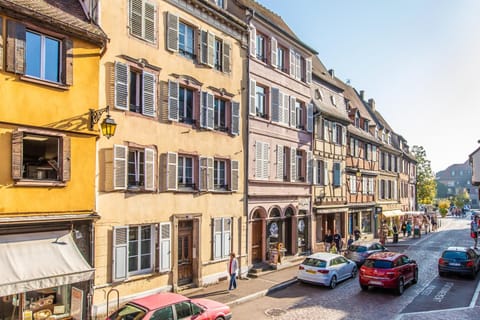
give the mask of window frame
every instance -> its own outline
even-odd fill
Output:
[[[26,76],[43,81],[50,82],[58,84],[61,83],[62,65],[62,61],[64,57],[62,55],[63,48],[62,47],[62,41],[57,38],[41,32],[28,28],[26,28],[25,33],[25,76]],[[29,34],[36,35],[40,37],[40,45],[39,52],[34,53],[40,54],[39,69],[39,76],[28,73],[29,63],[28,64],[29,56]],[[56,80],[49,79],[46,74],[48,62],[47,59],[50,59],[51,55],[47,53],[48,49],[46,43],[48,39],[56,42],[58,46],[56,52],[57,50],[57,61],[55,64],[57,69],[56,72]]]
[[[266,54],[267,50],[267,36],[257,31],[256,33],[255,46],[255,58],[265,63],[267,62],[267,58]]]
[[[179,190],[196,190],[195,176],[195,165],[197,161],[196,157],[188,155],[182,154],[178,154],[177,159],[177,181],[178,179],[177,185]],[[190,160],[191,164],[190,169],[191,173],[189,177],[187,173],[188,167],[186,164],[186,160]],[[180,165],[181,160],[184,162]],[[190,179],[190,183],[186,182]]]
[[[255,86],[255,108],[256,116],[266,119],[267,119],[268,115],[267,104],[267,91],[268,93],[267,87],[260,85],[257,83]],[[259,88],[263,90],[263,92],[259,92]],[[259,110],[260,108],[258,107],[262,107],[263,110]]]
[[[212,260],[219,260],[228,259],[229,257],[232,246],[232,241],[233,217],[218,217],[212,219]]]
[[[194,60],[198,57],[195,52],[196,44],[195,27],[187,23],[182,20],[178,20],[178,53],[182,56],[188,58],[186,59]],[[182,33],[184,38],[183,44],[181,41]],[[189,31],[191,31],[190,37],[188,37]],[[184,32],[181,31],[182,27],[184,27]],[[187,45],[190,44],[191,48]]]
[[[128,235],[127,242],[128,250],[127,255],[128,267],[127,272],[129,276],[141,274],[149,273],[153,272],[155,257],[155,250],[156,246],[155,239],[155,228],[153,224],[141,224],[139,225],[132,225],[128,226]],[[148,268],[141,268],[141,256],[144,254],[141,252],[142,248],[142,227],[150,227],[150,240],[149,238],[150,246],[150,260]],[[133,228],[138,228],[138,255],[137,253],[138,260],[137,267],[140,267],[134,271],[130,271],[130,261],[129,261],[132,256],[130,254],[130,232]]]
[[[214,190],[217,191],[225,191],[229,190],[228,181],[228,170],[227,165],[228,167],[228,161],[225,159],[214,158],[213,168],[214,174]]]

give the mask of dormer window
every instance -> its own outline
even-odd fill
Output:
[[[316,90],[315,88],[315,97],[317,100],[321,100],[322,101],[324,99],[323,94],[321,90],[317,88]]]
[[[332,95],[331,98],[331,102],[333,106],[337,106],[337,102],[336,101],[335,96]]]
[[[364,131],[369,132],[369,121],[365,119],[364,122]]]
[[[355,114],[355,127],[360,128],[360,115],[358,111]]]

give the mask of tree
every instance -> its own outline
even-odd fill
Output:
[[[416,146],[416,145],[412,147],[412,152],[416,158],[417,164],[417,185],[416,183],[417,191],[417,204],[432,204],[434,199],[436,195],[436,183],[434,175],[431,168],[431,162],[427,158],[425,149],[421,146]]]
[[[468,192],[465,190],[461,191],[456,195],[455,200],[455,205],[459,208],[464,208],[462,207],[470,202],[470,198]]]

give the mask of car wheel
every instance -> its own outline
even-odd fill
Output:
[[[367,291],[368,290],[368,286],[366,285],[364,285],[360,284],[360,286],[363,291]]]
[[[358,271],[356,266],[354,266],[351,273],[351,278],[355,278],[357,275]]]
[[[418,269],[415,269],[414,277],[412,281],[413,285],[414,284],[418,283]]]
[[[226,320],[222,317],[218,317],[216,318],[214,319],[216,320]]]
[[[402,295],[404,291],[405,287],[404,286],[404,281],[403,279],[399,279],[398,286],[396,291],[397,295]]]
[[[337,282],[337,278],[334,274],[331,279],[329,287],[332,289],[334,289],[336,286]]]

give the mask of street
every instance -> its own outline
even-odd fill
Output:
[[[339,284],[333,289],[306,284],[296,283],[287,288],[261,298],[231,307],[235,319],[273,319],[277,320],[290,319],[396,319],[400,320],[415,319],[472,319],[474,311],[478,312],[478,303],[476,309],[472,309],[477,301],[480,289],[479,284],[480,274],[473,280],[467,277],[451,276],[440,278],[437,271],[437,261],[443,249],[449,246],[473,246],[473,241],[469,236],[469,220],[451,218],[443,220],[444,226],[443,230],[426,235],[422,234],[422,238],[407,245],[398,245],[386,244],[390,251],[402,251],[419,263],[419,282],[415,285],[408,286],[402,296],[396,296],[393,292],[382,289],[370,289],[365,292],[361,291],[358,282],[358,277]],[[439,313],[438,310],[452,310],[447,313],[443,311]]]

